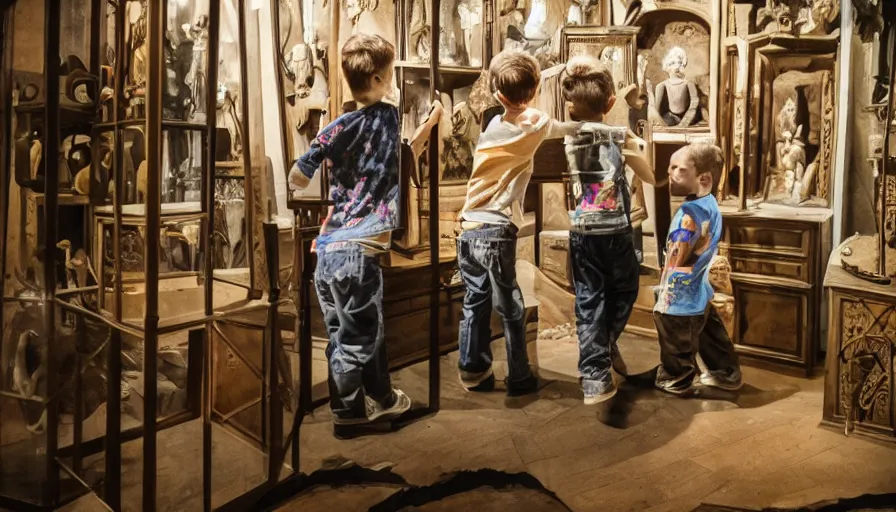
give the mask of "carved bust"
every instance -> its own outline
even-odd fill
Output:
[[[656,108],[666,125],[676,127],[689,127],[699,121],[699,97],[697,88],[695,83],[685,78],[684,73],[688,63],[687,51],[680,47],[672,47],[663,60],[663,70],[668,74],[669,78],[657,85],[655,96]]]

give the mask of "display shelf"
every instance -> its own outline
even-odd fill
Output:
[[[483,67],[456,66],[449,66],[439,65],[439,73],[442,75],[468,75],[477,77],[483,72]],[[405,61],[397,60],[394,65],[396,69],[404,68],[405,69],[419,70],[428,72],[431,68],[431,64],[427,62],[419,62]]]
[[[161,215],[166,218],[165,220],[172,221],[180,219],[187,215],[194,214],[203,213],[201,204],[198,200],[193,202],[171,203],[161,203],[160,210]],[[128,204],[126,205],[121,205],[121,214],[126,217],[146,217],[147,213],[147,204]],[[111,205],[97,206],[95,210],[98,215],[104,217],[114,215],[115,207]]]

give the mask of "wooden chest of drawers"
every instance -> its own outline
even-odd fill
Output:
[[[770,207],[745,214],[724,213],[724,239],[729,247],[728,257],[732,267],[731,279],[736,307],[733,340],[741,354],[801,368],[809,375],[816,364],[823,331],[823,276],[831,245],[831,212],[827,210]]]

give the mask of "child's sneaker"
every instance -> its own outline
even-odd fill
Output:
[[[727,391],[738,391],[743,385],[742,377],[739,369],[735,369],[728,371],[705,371],[700,377],[700,383],[704,386],[711,387]]]
[[[662,372],[662,367],[661,367],[656,379],[655,384],[656,388],[665,392],[676,395],[684,395],[693,390],[695,377],[693,372],[677,378],[661,378],[660,375]]]
[[[368,396],[366,400],[367,416],[369,421],[372,422],[383,419],[394,419],[408,411],[412,406],[411,400],[404,392],[397,388],[393,388],[392,399],[385,403],[379,403]],[[388,402],[392,403],[387,405]]]
[[[507,396],[512,397],[522,396],[534,393],[538,390],[539,384],[539,380],[537,376],[532,373],[530,376],[522,380],[514,382],[505,379],[506,391]]]
[[[609,381],[605,382],[600,381],[583,379],[581,383],[583,392],[585,405],[595,405],[607,401],[617,394],[617,388],[611,375]]]
[[[495,380],[493,370],[490,368],[484,372],[468,372],[463,370],[459,370],[459,375],[461,384],[467,392],[482,392],[493,391],[495,386]]]

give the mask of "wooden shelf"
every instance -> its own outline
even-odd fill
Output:
[[[479,67],[457,66],[449,65],[439,65],[438,68],[440,74],[477,76],[481,75],[483,69]],[[395,68],[414,69],[428,71],[431,67],[430,63],[426,62],[396,61],[395,64]]]

